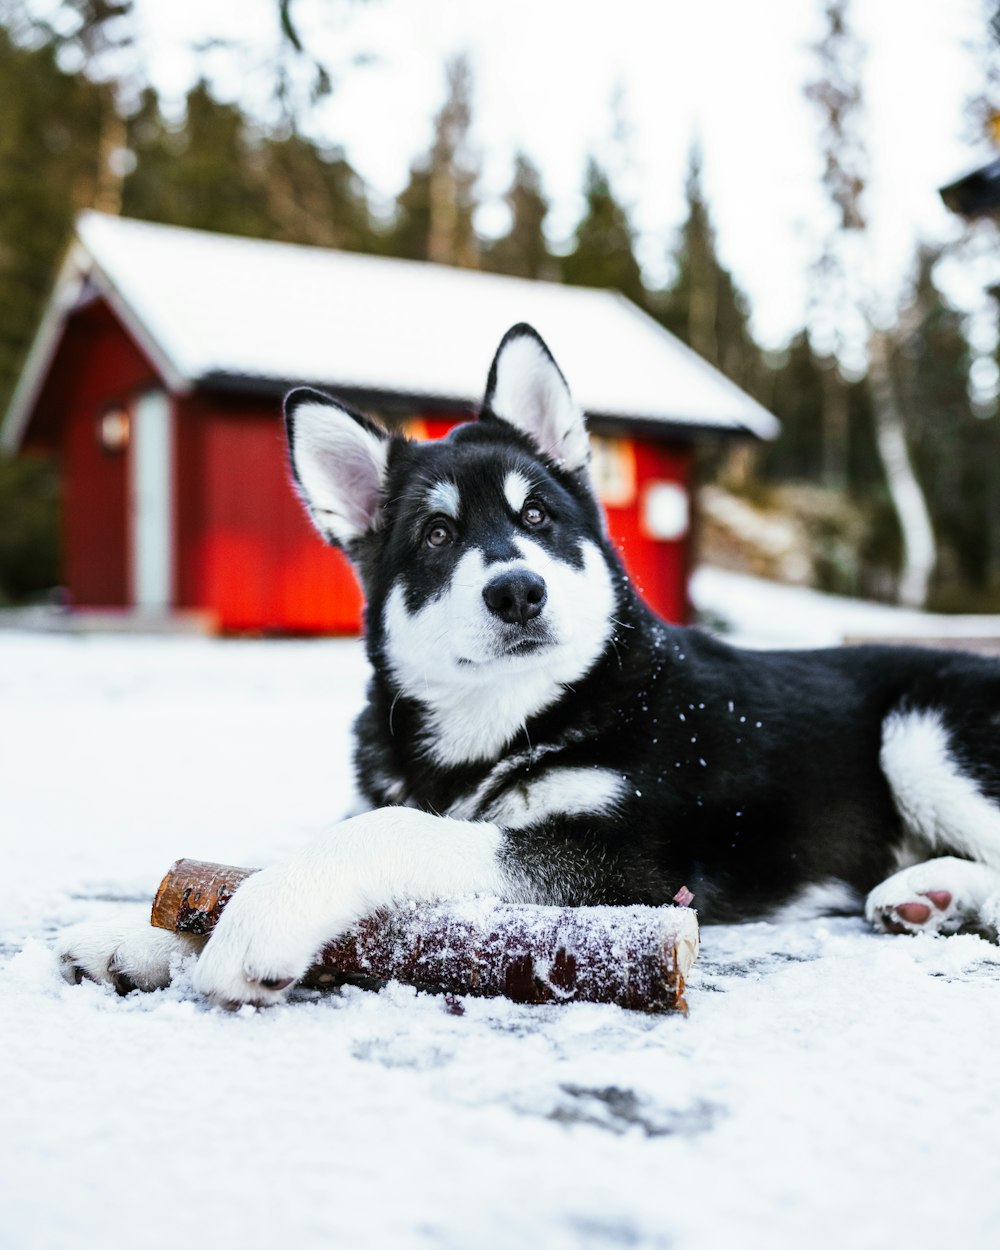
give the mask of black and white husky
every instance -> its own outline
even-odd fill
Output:
[[[655,618],[631,587],[610,541],[588,473],[588,433],[561,373],[538,334],[521,324],[505,335],[491,368],[480,417],[435,443],[411,443],[315,390],[296,389],[285,402],[292,475],[322,537],[348,552],[367,596],[367,648],[373,671],[368,702],[357,724],[357,774],[371,811],[341,823],[322,841],[247,880],[236,892],[194,970],[196,988],[220,1003],[275,1003],[327,941],[362,916],[396,901],[483,893],[511,900],[564,904],[667,902],[686,884],[709,921],[860,908],[883,930],[949,932],[966,924],[995,929],[1000,921],[1000,665],[966,655],[872,646],[812,652],[750,653]],[[167,982],[172,958],[195,941],[113,924],[73,929],[59,945],[66,973],[146,988]]]

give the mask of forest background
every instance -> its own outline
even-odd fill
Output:
[[[353,67],[321,63],[296,24],[295,0],[274,0],[277,36],[269,57],[271,104],[267,120],[217,96],[205,80],[191,85],[181,116],[169,111],[128,52],[136,37],[134,0],[56,0],[44,6],[0,0],[0,413],[9,399],[79,211],[90,208],[181,226],[407,258],[621,291],[779,417],[783,433],[768,446],[708,447],[702,453],[704,535],[719,558],[750,559],[752,568],[837,591],[964,611],[1000,611],[1000,422],[996,394],[999,361],[971,348],[969,317],[946,300],[937,277],[942,260],[964,250],[999,249],[993,223],[976,223],[947,245],[917,245],[906,290],[887,316],[881,294],[847,279],[869,231],[862,54],[847,0],[822,3],[823,33],[811,50],[814,73],[801,86],[811,105],[832,225],[810,275],[811,298],[826,309],[828,324],[862,326],[851,350],[841,337],[803,326],[781,350],[765,350],[754,340],[749,300],[720,259],[698,144],[692,141],[685,188],[686,216],[671,246],[667,280],[652,283],[639,261],[632,207],[620,197],[609,165],[593,155],[582,170],[582,213],[567,237],[553,238],[544,174],[524,152],[515,157],[505,198],[507,228],[487,236],[479,228],[481,158],[472,141],[476,81],[471,61],[459,54],[442,66],[442,100],[427,149],[413,158],[405,185],[389,205],[373,194],[338,146],[314,139],[303,122]],[[0,605],[46,596],[57,583],[58,490],[54,466],[28,457],[0,460]],[[994,131],[999,102],[1000,5],[983,5],[981,81],[971,84],[964,122],[972,145]],[[733,526],[763,535],[755,557],[734,552]]]

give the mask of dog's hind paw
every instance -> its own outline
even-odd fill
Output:
[[[149,923],[131,917],[116,916],[103,920],[82,923],[63,931],[53,950],[65,980],[79,984],[84,979],[113,985],[119,996],[135,990],[150,991],[170,984],[173,970],[181,957],[200,949],[204,939],[186,937],[154,928]]]
[[[895,934],[939,933],[952,934],[964,927],[994,929],[991,918],[985,914],[989,909],[983,906],[1000,888],[1000,873],[986,865],[951,857],[940,857],[901,870],[875,888],[868,896],[865,911],[867,919],[882,931]]]
[[[887,901],[871,905],[866,909],[869,920],[884,932],[896,934],[927,932],[948,934],[956,931],[963,924],[963,917],[957,912],[952,895],[946,889],[937,891],[912,892],[905,901]]]

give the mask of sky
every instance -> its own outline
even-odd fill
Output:
[[[306,126],[314,136],[341,146],[377,196],[387,203],[405,184],[410,162],[429,145],[433,115],[443,99],[445,60],[459,51],[470,56],[475,84],[472,140],[482,161],[480,228],[489,235],[504,230],[503,196],[518,148],[539,166],[552,207],[549,225],[555,243],[567,240],[582,208],[581,186],[587,155],[594,154],[608,166],[617,193],[631,209],[646,277],[655,285],[669,278],[669,255],[684,215],[684,181],[692,142],[703,149],[705,187],[717,229],[719,252],[752,302],[754,331],[765,347],[781,347],[810,315],[811,272],[831,216],[820,185],[818,123],[802,89],[816,72],[812,49],[823,28],[821,0],[697,0],[617,0],[613,6],[577,0],[297,0],[295,17],[309,50],[341,70],[333,97],[312,114]],[[985,29],[978,0],[853,0],[853,25],[867,48],[864,77],[871,163],[870,239],[854,265],[878,315],[888,315],[905,285],[917,240],[953,241],[960,229],[939,201],[938,187],[988,156],[971,142],[963,106],[982,78],[977,49]],[[160,0],[139,0],[150,78],[175,103],[193,78],[204,73],[223,97],[266,112],[269,82],[265,51],[277,41],[274,0],[203,0],[166,5]],[[987,247],[976,261],[951,266],[945,276],[948,293],[967,309],[982,308],[982,287],[996,278],[995,258]],[[206,38],[228,40],[240,46],[193,51]],[[980,318],[979,340],[987,350],[991,333]]]

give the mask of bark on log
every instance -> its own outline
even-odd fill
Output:
[[[592,907],[569,908],[506,904],[489,899],[462,902],[410,905],[364,919],[354,929],[328,945],[301,984],[312,987],[397,980],[428,991],[454,995],[503,996],[520,1003],[603,1002],[645,1012],[688,1011],[683,995],[685,979],[698,952],[698,918],[688,907]],[[158,889],[151,916],[153,926],[193,935],[210,933],[239,882],[255,871],[181,858],[173,865]]]

